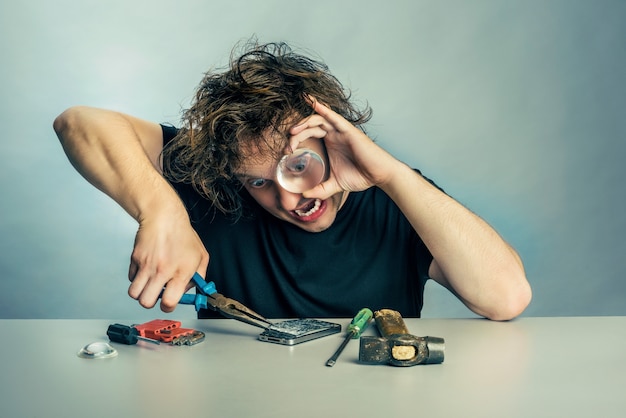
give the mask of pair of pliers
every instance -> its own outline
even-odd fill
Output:
[[[266,329],[273,324],[262,316],[253,311],[234,299],[228,298],[217,292],[214,282],[206,282],[197,272],[191,277],[196,287],[196,294],[186,293],[181,297],[179,303],[184,304],[195,305],[196,312],[202,309],[209,309],[220,312],[224,317],[231,318],[261,328]]]

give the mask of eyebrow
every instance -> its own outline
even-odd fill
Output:
[[[269,180],[273,179],[276,173],[277,161],[270,169],[259,167],[252,167],[253,169],[257,169],[259,173],[265,170],[265,173],[261,174],[250,173],[240,172],[235,172],[234,175],[242,180],[251,179],[251,178],[256,179],[262,178],[263,179],[269,179]]]
[[[273,176],[268,177],[263,175],[256,175],[244,173],[240,173],[236,172],[234,175],[236,177],[242,182],[246,180],[253,179],[271,179],[272,177]]]

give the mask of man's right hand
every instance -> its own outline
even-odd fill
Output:
[[[209,260],[209,255],[197,234],[191,226],[186,212],[178,210],[163,213],[154,217],[141,220],[136,236],[129,269],[129,279],[132,283],[129,287],[128,294],[146,308],[153,308],[162,291],[160,309],[165,312],[170,312],[174,310],[184,292],[193,286],[189,283],[196,272],[205,278]]]

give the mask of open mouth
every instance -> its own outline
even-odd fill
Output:
[[[322,202],[320,199],[316,199],[312,201],[309,204],[304,207],[293,211],[297,216],[302,217],[309,217],[316,213],[320,208],[322,204]]]

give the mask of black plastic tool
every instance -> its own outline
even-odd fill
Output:
[[[132,345],[137,343],[140,340],[156,344],[160,344],[160,341],[147,338],[141,336],[138,330],[134,327],[124,325],[120,324],[110,324],[107,330],[107,335],[112,342],[120,343],[128,345]]]

